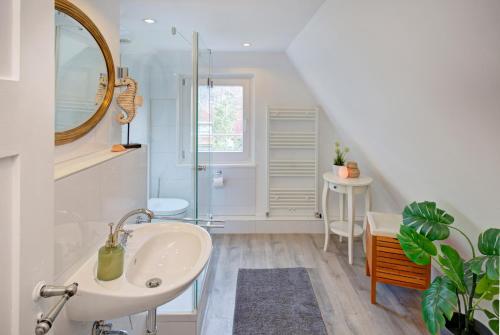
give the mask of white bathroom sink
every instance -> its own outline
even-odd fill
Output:
[[[204,229],[192,224],[173,222],[136,225],[128,225],[126,229],[134,229],[133,235],[128,241],[126,248],[124,273],[120,278],[110,281],[100,281],[96,279],[97,259],[97,252],[67,281],[79,283],[78,292],[68,303],[67,310],[70,319],[77,321],[107,320],[140,312],[155,308],[173,299],[182,293],[198,276],[208,262],[212,249],[211,237]]]

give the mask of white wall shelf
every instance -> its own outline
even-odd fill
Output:
[[[107,161],[116,158],[133,151],[138,149],[130,149],[120,152],[111,152],[111,148],[103,150],[79,157],[65,161],[54,164],[54,180],[56,181],[69,176]]]

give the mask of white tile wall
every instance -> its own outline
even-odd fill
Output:
[[[153,126],[161,127],[169,125],[172,126],[176,126],[176,117],[177,99],[151,99],[151,122]]]
[[[184,73],[178,69],[183,68],[182,60],[191,59],[182,53],[174,54],[167,55],[170,62],[166,63],[163,58],[150,61],[148,87],[150,122],[148,129],[151,140],[149,193],[149,197],[172,197],[185,199],[193,205],[194,189],[194,172],[192,166],[180,166],[178,162],[177,105],[179,77],[176,73]],[[256,167],[226,167],[222,168],[226,182],[222,189],[214,189],[212,185],[213,172],[220,168],[214,167],[211,172],[201,173],[199,190],[200,214],[211,212],[216,215],[235,215],[239,216],[256,215]],[[183,131],[191,132],[190,127],[183,129]],[[210,211],[210,198],[212,202]],[[185,69],[190,70],[189,66]]]
[[[256,204],[255,183],[255,167],[220,167],[214,166],[211,172],[208,172],[200,178],[200,192],[204,193],[206,197],[201,197],[200,201],[200,205],[205,211],[207,206],[207,196],[211,196],[212,206],[212,214],[217,215],[225,215],[246,216],[255,215]],[[212,181],[213,176],[217,170],[221,170],[224,178],[224,186],[221,188],[213,188]]]
[[[109,222],[116,222],[128,211],[146,206],[147,195],[146,193],[147,151],[144,147],[61,179],[55,182],[55,277],[64,277],[66,271],[84,261],[91,252],[95,252],[97,246],[105,238]]]

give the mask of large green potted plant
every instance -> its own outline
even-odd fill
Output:
[[[489,325],[498,335],[499,321],[499,269],[500,247],[500,229],[490,228],[480,234],[477,245],[478,253],[469,237],[461,230],[453,226],[454,218],[443,210],[438,208],[435,202],[414,202],[404,208],[403,215],[403,220],[398,237],[399,242],[407,257],[416,264],[427,265],[432,261],[440,267],[442,274],[434,279],[431,285],[422,295],[422,316],[428,330],[431,334],[454,334],[458,335],[487,334],[493,334],[487,327],[474,318],[476,312],[483,312],[489,321]],[[465,261],[452,246],[439,242],[447,239],[450,234],[450,230],[454,230],[465,238],[471,250],[472,258]]]

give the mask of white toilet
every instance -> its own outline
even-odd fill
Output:
[[[158,216],[166,216],[174,218],[184,218],[186,214],[187,210],[189,206],[189,202],[183,199],[171,198],[150,198],[148,201],[148,208],[152,211]]]

